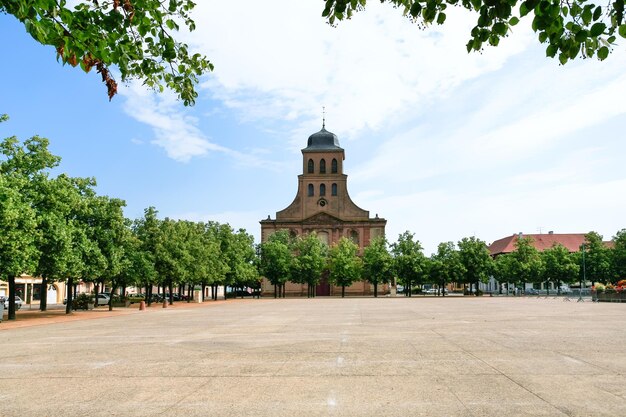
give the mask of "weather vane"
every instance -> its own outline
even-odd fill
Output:
[[[324,130],[325,126],[325,106],[323,106],[323,127],[322,127]]]

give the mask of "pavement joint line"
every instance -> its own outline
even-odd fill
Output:
[[[552,407],[560,413],[564,414],[569,416],[570,414],[566,413],[554,404],[549,401],[545,399],[541,396],[523,385],[519,382],[515,380],[510,376],[506,374],[499,369],[456,343],[452,342],[454,344],[458,346],[462,351],[483,363],[518,386]],[[436,333],[438,332],[435,329],[430,330]]]
[[[590,362],[584,359],[579,358],[572,356],[569,354],[563,353],[559,351],[555,351],[555,352],[564,356],[586,364],[591,366],[592,367],[597,368],[609,373],[617,375],[621,375],[620,373],[615,371],[615,370],[598,365]]]
[[[451,393],[464,408],[469,414],[470,416],[474,416],[474,414],[471,410],[465,403],[465,402],[461,400],[461,399],[454,390],[452,390],[447,384],[443,384],[446,386],[447,391]]]

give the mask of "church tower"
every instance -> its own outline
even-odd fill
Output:
[[[308,138],[307,147],[303,149],[302,174],[298,175],[298,190],[293,202],[286,208],[277,212],[275,220],[269,217],[261,222],[262,242],[266,241],[271,234],[278,230],[287,229],[293,236],[316,232],[319,239],[329,245],[336,243],[343,237],[349,238],[358,245],[361,251],[376,237],[384,236],[386,220],[378,217],[370,218],[369,212],[358,207],[350,198],[347,188],[347,176],[342,169],[345,158],[345,151],[340,146],[336,135],[326,130],[324,125],[321,130]],[[346,289],[347,294],[370,294],[369,283],[359,282]],[[286,287],[287,294],[296,295],[306,295],[306,287],[300,284],[288,283]],[[334,288],[318,288],[317,295],[329,295],[335,293]],[[264,290],[270,291],[269,284],[264,282]]]

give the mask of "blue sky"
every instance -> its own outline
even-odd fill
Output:
[[[155,94],[134,83],[120,86],[118,95],[110,103],[98,75],[57,64],[53,48],[37,45],[13,18],[1,15],[0,113],[8,113],[11,119],[0,126],[0,137],[15,135],[23,139],[36,134],[50,138],[52,151],[63,158],[60,170],[74,176],[96,176],[100,193],[125,199],[127,217],[141,217],[144,208],[154,205],[164,217],[226,221],[259,237],[259,221],[289,205],[295,195],[303,148],[309,135],[320,129],[322,105],[327,109],[327,128],[337,134],[346,153],[345,170],[352,199],[361,207],[388,220],[387,235],[392,242],[404,230],[412,230],[430,254],[440,242],[474,235],[488,242],[518,232],[576,233],[596,230],[608,238],[625,226],[626,184],[624,127],[626,123],[626,48],[620,44],[605,63],[581,59],[564,67],[546,58],[525,18],[499,47],[468,55],[465,48],[473,17],[458,9],[451,10],[446,25],[420,30],[396,10],[371,1],[366,11],[332,29],[320,16],[323,4],[315,0],[268,0],[246,4],[210,0],[199,2],[194,14],[198,30],[183,36],[192,48],[208,55],[216,70],[202,79],[197,106],[187,109],[169,94]]]

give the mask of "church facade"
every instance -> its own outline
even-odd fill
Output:
[[[286,208],[277,212],[274,220],[269,217],[261,222],[261,238],[264,243],[271,234],[279,230],[287,230],[294,236],[315,232],[320,240],[327,245],[333,245],[343,237],[349,238],[359,246],[361,252],[374,238],[385,235],[386,220],[377,216],[371,218],[368,211],[360,208],[351,200],[347,188],[347,177],[343,169],[345,154],[344,149],[340,147],[337,136],[324,128],[308,138],[307,147],[302,150],[302,174],[298,175],[298,190],[292,203]],[[368,282],[358,282],[346,288],[346,294],[359,295],[373,295],[373,287]],[[325,274],[316,290],[316,295],[334,295],[340,293],[340,287],[330,286]],[[307,285],[288,282],[285,289],[287,295],[307,295]],[[273,286],[265,279],[262,285],[262,291],[266,294],[273,293]],[[382,288],[383,294],[387,288]]]

